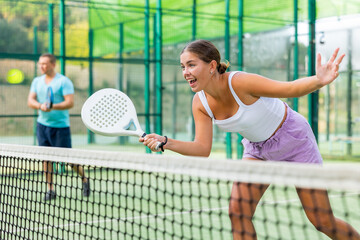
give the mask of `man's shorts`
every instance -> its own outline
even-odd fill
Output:
[[[60,128],[54,128],[45,126],[39,123],[37,123],[37,137],[39,146],[46,146],[57,147],[70,148],[72,147],[71,138],[70,127]]]
[[[276,132],[272,137],[264,141],[258,142],[251,142],[244,138],[242,142],[244,146],[244,151],[243,158],[253,158],[261,160],[282,161],[304,163],[322,164],[323,161],[317,145],[316,139],[310,126],[306,119],[301,115],[286,105],[287,109],[287,116],[281,127]]]

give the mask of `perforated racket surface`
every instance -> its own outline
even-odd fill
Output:
[[[144,132],[139,124],[135,108],[132,102],[128,96],[119,90],[107,88],[108,89],[103,89],[96,92],[87,99],[82,108],[81,115],[83,121],[87,128],[96,133],[101,135],[112,136],[128,135],[129,136],[143,136]],[[135,130],[129,130],[130,126],[135,127]]]
[[[142,130],[138,120],[135,108],[130,98],[122,92],[116,89],[106,88],[108,89],[103,89],[96,92],[87,99],[82,108],[81,114],[82,120],[86,127],[93,132],[101,135],[110,136],[139,136],[143,137],[147,134]],[[161,142],[159,142],[156,148],[157,150]]]

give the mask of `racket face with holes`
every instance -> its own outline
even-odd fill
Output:
[[[83,122],[88,129],[98,134],[108,136],[142,136],[144,133],[139,124],[135,108],[132,102],[128,96],[122,92],[116,89],[106,88],[108,89],[103,89],[96,92],[87,99],[82,108],[81,115]],[[136,130],[133,130],[134,126]]]

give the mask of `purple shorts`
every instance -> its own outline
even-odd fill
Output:
[[[253,158],[261,160],[282,161],[304,163],[322,164],[322,158],[317,145],[316,139],[308,122],[303,116],[286,105],[287,109],[287,116],[281,127],[276,132],[272,137],[264,141],[258,142],[251,142],[244,138],[242,141],[244,148],[243,158]]]

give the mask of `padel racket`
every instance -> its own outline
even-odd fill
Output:
[[[53,91],[51,87],[48,87],[47,90],[46,98],[46,102],[45,102],[48,109],[51,109],[53,105],[54,98]]]
[[[116,89],[107,88],[98,91],[91,95],[85,102],[81,111],[81,117],[83,122],[88,129],[97,134],[108,136],[134,136],[143,137],[147,134],[142,130],[138,120],[136,110],[132,101],[126,94]],[[159,149],[160,142],[159,142],[155,150]]]

